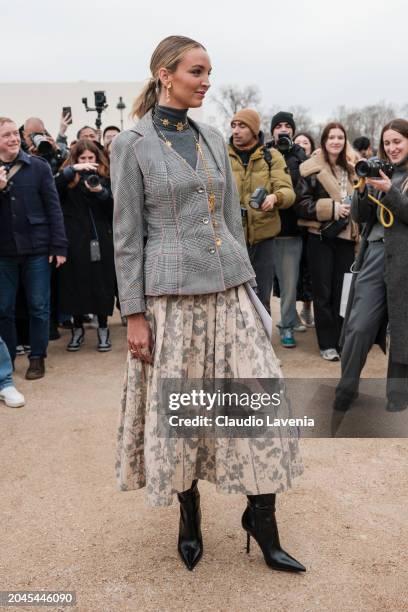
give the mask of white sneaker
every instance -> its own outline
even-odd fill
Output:
[[[340,360],[340,357],[336,349],[332,348],[330,348],[325,350],[321,350],[320,353],[323,359],[334,362]]]
[[[14,386],[10,386],[5,388],[0,391],[0,400],[4,401],[6,405],[10,407],[17,408],[25,405],[25,399],[23,395],[19,392],[17,390]]]

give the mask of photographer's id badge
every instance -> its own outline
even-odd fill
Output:
[[[90,241],[90,258],[91,262],[97,262],[101,260],[101,255],[99,241],[95,239]]]

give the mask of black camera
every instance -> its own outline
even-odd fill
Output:
[[[256,189],[255,190],[251,196],[250,201],[249,203],[252,208],[258,210],[261,206],[265,200],[268,194],[267,190],[262,187],[260,187]]]
[[[47,139],[45,135],[41,133],[31,133],[29,136],[32,142],[34,147],[38,152],[41,156],[47,157],[51,156],[53,152],[53,148],[51,143]]]
[[[361,160],[356,163],[355,168],[356,175],[362,178],[380,178],[380,170],[384,172],[390,179],[392,175],[394,170],[393,164],[378,158],[374,158],[369,160]]]
[[[104,110],[106,106],[106,98],[105,91],[94,91],[95,107],[98,113]]]
[[[84,184],[86,181],[90,188],[95,188],[99,186],[101,184],[99,175],[94,173],[95,172],[82,172],[81,174],[81,178]]]
[[[293,146],[293,142],[289,134],[290,133],[280,133],[279,135],[278,133],[278,138],[276,143],[276,147],[281,153],[285,153],[289,151]]]

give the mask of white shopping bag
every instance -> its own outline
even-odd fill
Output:
[[[339,315],[344,318],[346,313],[347,306],[353,274],[351,273],[345,273],[344,275],[342,289],[340,309]]]
[[[255,292],[248,282],[245,283],[245,288],[250,299],[260,317],[266,332],[270,340],[272,339],[272,319],[262,303],[259,299]]]

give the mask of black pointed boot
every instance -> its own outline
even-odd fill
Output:
[[[178,498],[180,503],[180,519],[178,545],[178,550],[181,557],[187,568],[192,571],[201,558],[203,553],[203,543],[201,529],[201,521],[200,496],[197,485],[198,480],[194,480],[192,484],[191,488],[178,494]]]
[[[276,570],[296,572],[305,572],[306,568],[282,549],[280,545],[279,535],[275,515],[275,506],[276,494],[264,494],[266,495],[247,496],[248,500],[248,505],[242,517],[242,526],[247,533],[247,553],[249,553],[250,547],[250,537],[253,537],[260,547],[267,565]]]

